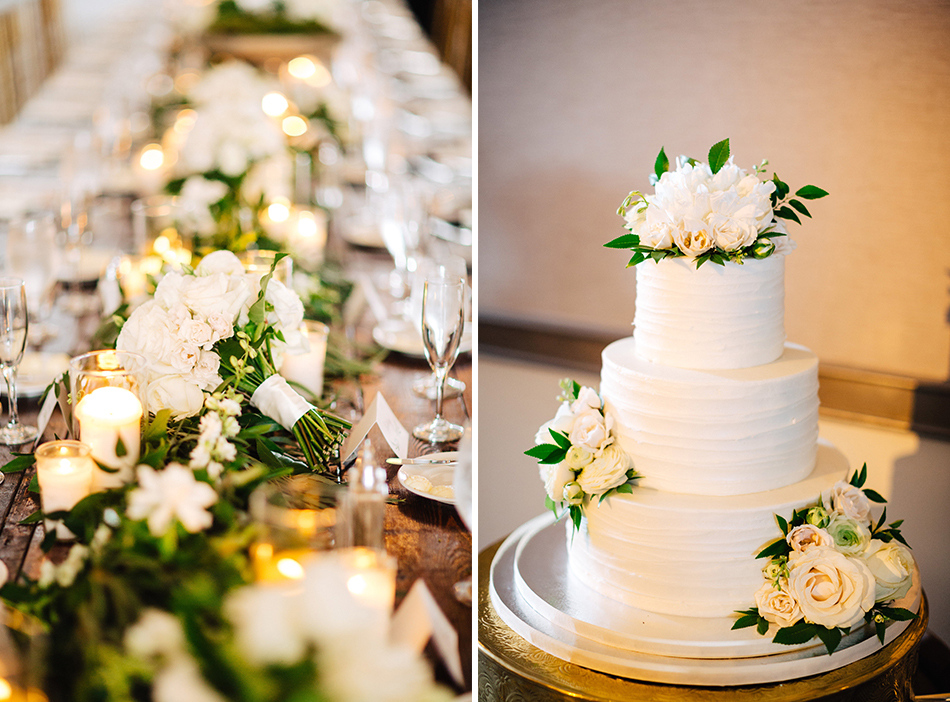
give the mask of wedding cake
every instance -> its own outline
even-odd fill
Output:
[[[809,185],[792,192],[780,178],[761,179],[764,163],[749,173],[732,164],[727,140],[712,147],[707,164],[681,157],[672,171],[662,149],[656,163],[654,196],[633,192],[619,209],[630,232],[606,245],[632,251],[637,280],[634,332],[603,350],[600,392],[565,380],[558,415],[541,427],[528,454],[538,459],[549,506],[557,518],[569,515],[563,561],[551,518],[527,524],[502,547],[493,567],[493,602],[504,620],[524,637],[553,654],[605,672],[666,682],[734,684],[780,680],[829,670],[862,657],[906,627],[920,601],[915,564],[895,522],[885,526],[884,514],[872,514],[871,503],[885,500],[864,485],[867,468],[854,472],[841,452],[818,437],[818,359],[809,349],[786,341],[784,325],[784,259],[794,248],[782,221],[811,217],[805,202],[828,194]]]

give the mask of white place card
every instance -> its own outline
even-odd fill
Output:
[[[51,418],[54,411],[58,405],[58,397],[57,393],[51,391],[47,395],[41,407],[37,417],[37,431],[36,444],[40,443],[46,428]]]
[[[408,457],[409,433],[401,424],[381,393],[377,393],[374,399],[360,421],[353,427],[342,448],[341,457],[344,463],[355,453],[374,425],[378,426],[383,436],[394,453],[401,458]]]
[[[460,685],[464,685],[464,675],[458,647],[458,634],[440,608],[423,580],[418,579],[412,587],[391,620],[390,640],[393,644],[406,646],[417,652],[421,652],[431,637],[438,652],[454,681]]]

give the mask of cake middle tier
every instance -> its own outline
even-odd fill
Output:
[[[848,460],[830,444],[821,442],[816,468],[806,479],[780,489],[755,494],[721,497],[674,494],[636,487],[631,494],[613,495],[602,503],[590,502],[581,531],[571,535],[570,519],[567,528],[571,570],[583,583],[604,595],[628,605],[653,612],[701,617],[722,617],[754,605],[754,595],[763,582],[762,569],[767,561],[754,558],[760,550],[782,534],[773,515],[791,518],[793,511],[817,502],[818,497],[848,475]]]
[[[806,348],[786,343],[783,353],[775,362],[736,370],[699,370],[678,368],[645,361],[637,355],[636,339],[629,337],[610,344],[602,354],[601,394],[620,445],[632,458],[642,486],[667,492],[706,495],[735,495],[765,491],[789,485],[807,476],[814,467],[818,434],[817,357]]]

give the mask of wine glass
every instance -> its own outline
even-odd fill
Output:
[[[445,277],[436,273],[426,278],[423,290],[421,317],[423,345],[426,359],[436,375],[437,388],[436,399],[436,417],[429,422],[421,424],[412,431],[415,437],[431,443],[453,442],[462,436],[462,427],[448,421],[442,417],[445,382],[447,374],[457,357],[464,326],[465,311],[464,306],[465,283],[459,278]]]
[[[473,483],[472,472],[473,458],[472,454],[473,442],[473,434],[471,426],[467,422],[459,447],[459,459],[454,472],[453,481],[456,508],[462,521],[469,531],[473,531],[474,524],[473,517]],[[472,579],[470,575],[454,584],[453,592],[457,600],[462,603],[470,606],[472,602]]]
[[[6,381],[10,418],[6,426],[0,428],[0,444],[11,445],[23,444],[34,439],[38,433],[36,427],[19,424],[17,409],[16,378],[17,367],[23,356],[29,327],[25,284],[21,278],[9,277],[0,277],[0,368]]]

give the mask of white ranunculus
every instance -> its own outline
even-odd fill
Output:
[[[859,556],[865,551],[871,539],[870,531],[865,525],[840,513],[835,513],[825,530],[833,538],[835,547],[841,552],[849,556]]]
[[[576,415],[585,410],[591,409],[600,410],[603,403],[597,391],[590,387],[584,386],[579,390],[577,399],[571,405],[571,411]]]
[[[156,412],[162,409],[171,409],[173,418],[180,419],[197,414],[203,406],[204,396],[201,389],[196,383],[189,380],[180,375],[170,374],[156,377],[150,381],[146,391],[149,409]]]
[[[697,257],[715,246],[715,240],[707,224],[701,220],[692,219],[683,221],[679,227],[674,231],[674,242],[685,256],[692,259]]]
[[[571,446],[567,451],[565,461],[572,470],[579,471],[591,462],[594,457],[593,453],[580,446]]]
[[[862,490],[844,481],[838,481],[829,492],[822,496],[823,502],[837,512],[866,526],[870,525],[870,514],[871,506],[870,502]]]
[[[158,656],[172,658],[186,653],[187,647],[185,636],[180,622],[173,614],[153,608],[146,608],[137,622],[126,630],[124,637],[124,646],[132,656],[145,660]]]
[[[802,612],[797,602],[789,592],[785,583],[781,591],[776,589],[772,582],[765,582],[755,594],[755,601],[759,614],[768,621],[777,625],[782,628],[792,626],[802,617]]]
[[[222,273],[230,275],[240,275],[244,273],[244,267],[237,255],[230,251],[224,250],[219,250],[213,252],[202,258],[195,270],[195,274],[200,277]]]
[[[605,417],[599,410],[589,409],[577,415],[569,436],[571,443],[575,446],[583,448],[593,454],[598,455],[611,441]]]
[[[214,518],[206,509],[218,501],[218,494],[209,484],[196,480],[193,471],[177,463],[169,463],[163,471],[156,471],[149,466],[141,465],[137,467],[138,487],[131,492],[128,501],[127,514],[131,520],[147,519],[150,532],[157,537],[163,536],[176,518],[189,533],[196,533],[211,526]]]
[[[913,583],[914,559],[909,550],[898,542],[885,542],[875,539],[870,542],[863,557],[875,580],[875,602],[882,602],[900,598],[906,595]]]
[[[590,495],[596,495],[627,482],[626,474],[630,466],[630,460],[626,453],[615,444],[611,444],[604,449],[601,454],[585,467],[576,480],[586,493]]]
[[[227,702],[225,698],[212,688],[204,679],[199,668],[193,659],[189,657],[182,656],[175,659],[156,674],[152,689],[152,702],[180,702],[184,700],[191,702]]]
[[[816,546],[834,546],[834,539],[826,530],[810,524],[804,524],[795,527],[790,530],[786,538],[787,541],[794,551],[801,552]]]
[[[875,578],[863,560],[849,557],[830,547],[813,547],[799,554],[794,552],[789,561],[788,587],[791,595],[796,599],[806,620],[817,625],[828,627],[845,627],[859,621],[874,604]]]
[[[235,628],[235,638],[239,650],[252,665],[284,664],[289,665],[301,660],[307,650],[307,641],[298,623],[297,600],[285,584],[258,584],[238,589],[228,596],[224,606],[224,612]]]
[[[574,475],[567,463],[562,461],[556,464],[539,464],[539,469],[540,477],[544,484],[548,496],[555,502],[560,502],[563,498],[563,489],[566,484],[574,479]]]

